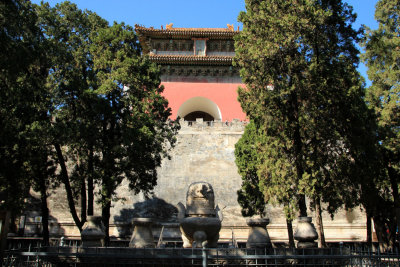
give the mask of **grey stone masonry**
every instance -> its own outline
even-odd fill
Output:
[[[178,134],[176,146],[171,150],[171,159],[164,159],[158,170],[158,180],[154,192],[155,199],[149,202],[142,194],[135,195],[129,189],[128,182],[124,181],[117,189],[116,196],[121,200],[113,202],[110,221],[110,236],[129,239],[134,231],[130,222],[136,217],[153,217],[158,214],[163,218],[155,222],[152,228],[156,239],[164,225],[164,238],[174,238],[180,235],[177,220],[177,210],[175,206],[180,202],[185,203],[186,193],[190,184],[199,181],[203,181],[213,185],[216,203],[223,212],[224,217],[220,234],[220,241],[230,242],[233,235],[239,241],[246,242],[249,230],[245,219],[241,214],[241,209],[237,201],[237,191],[241,186],[242,181],[236,167],[234,153],[235,145],[242,135],[247,122],[237,120],[229,121],[216,121],[210,122],[199,120],[190,122],[181,120],[181,129]],[[333,220],[327,212],[323,213],[325,234],[327,241],[346,241],[365,240],[366,234],[365,227],[366,215],[357,208],[352,210],[342,210],[336,214]],[[55,236],[80,237],[80,233],[74,224],[70,214],[63,186],[50,193],[49,201],[51,234]],[[266,211],[270,221],[268,232],[272,242],[277,241],[287,241],[287,231],[284,213],[281,207],[268,205]],[[25,231],[26,235],[33,235],[38,227],[33,221],[39,210],[27,212]],[[95,209],[95,215],[100,215],[101,210],[98,205]],[[313,212],[309,211],[309,216],[313,216]],[[296,228],[296,220],[292,226]],[[38,199],[37,193],[34,199]]]

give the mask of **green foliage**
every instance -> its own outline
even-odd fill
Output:
[[[98,183],[104,223],[107,227],[110,214],[111,201],[116,199],[115,191],[124,178],[128,179],[130,188],[136,193],[143,192],[148,195],[156,184],[156,169],[175,142],[175,135],[180,125],[168,120],[170,113],[166,99],[161,96],[163,89],[160,85],[159,68],[142,55],[137,38],[131,27],[120,23],[109,27],[108,22],[91,12],[79,10],[75,4],[64,2],[51,7],[45,2],[39,6],[31,5],[29,1],[7,0],[0,3],[1,19],[0,97],[0,153],[0,181],[1,199],[8,208],[17,207],[31,185],[42,194],[43,213],[47,211],[46,201],[47,189],[53,181],[57,157],[60,170],[57,177],[64,183],[72,217],[80,230],[86,219],[86,212],[93,214],[94,183]],[[76,213],[75,203],[76,198],[81,198],[81,217]]]
[[[369,106],[377,117],[378,129],[377,133],[379,141],[379,148],[383,158],[383,171],[382,175],[383,180],[376,184],[376,189],[382,201],[386,206],[385,213],[378,211],[380,207],[377,207],[372,215],[385,218],[378,218],[391,228],[391,233],[396,229],[395,216],[397,220],[397,227],[400,227],[400,201],[398,189],[400,180],[400,72],[399,63],[400,53],[400,26],[399,22],[400,10],[400,5],[399,1],[391,0],[379,0],[376,5],[375,18],[378,22],[378,29],[374,30],[365,27],[366,33],[362,45],[365,49],[365,53],[361,56],[368,68],[368,76],[373,84],[367,89],[366,100]],[[396,208],[396,216],[394,213],[392,208]]]
[[[147,193],[156,185],[156,168],[160,165],[162,157],[167,155],[166,141],[172,145],[175,141],[174,135],[177,126],[168,120],[170,113],[167,100],[161,96],[163,89],[160,85],[159,68],[147,58],[141,56],[137,38],[131,27],[123,24],[114,24],[113,26],[99,30],[93,38],[92,53],[94,60],[94,66],[100,85],[96,91],[103,100],[101,112],[101,125],[108,125],[101,130],[101,142],[100,151],[103,156],[101,165],[105,173],[113,169],[113,176],[106,176],[102,179],[114,177],[117,186],[120,182],[119,175],[123,174],[129,181],[130,187],[136,194],[140,191]]]
[[[86,218],[86,203],[88,207],[88,214],[93,213],[93,182],[98,184],[104,225],[108,228],[111,202],[119,198],[114,193],[125,177],[135,194],[142,192],[149,194],[155,185],[157,176],[156,169],[175,142],[175,134],[179,127],[176,123],[168,120],[170,113],[166,99],[160,95],[164,89],[160,85],[159,68],[142,55],[137,38],[131,26],[115,23],[111,26],[103,19],[94,13],[80,10],[71,2],[64,2],[52,8],[47,3],[37,7],[41,26],[51,44],[52,65],[47,85],[52,94],[53,109],[49,111],[52,117],[53,142],[61,168],[60,177],[66,188],[71,213],[77,226],[81,228]],[[74,198],[80,195],[82,211],[80,219],[76,212]],[[69,159],[68,167],[64,160],[65,155]]]
[[[64,171],[60,171],[59,180],[64,183],[67,193],[71,213],[79,229],[86,220],[86,197],[88,197],[88,213],[93,214],[93,184],[98,178],[100,174],[95,167],[99,162],[100,155],[94,150],[98,142],[101,126],[98,122],[100,115],[98,111],[102,103],[95,91],[98,87],[97,77],[93,67],[93,58],[89,51],[92,44],[90,35],[99,29],[108,26],[108,22],[94,13],[78,9],[76,5],[69,2],[63,2],[51,8],[47,2],[35,7],[39,18],[38,24],[44,33],[49,46],[47,51],[51,67],[46,85],[51,94],[51,100],[52,106],[48,112],[52,118],[51,131],[51,144],[61,153],[57,153],[59,164]],[[77,217],[74,199],[81,198],[81,220]],[[71,163],[67,167],[63,159],[65,155]],[[89,186],[86,194],[86,182]],[[63,152],[59,147],[64,147]]]
[[[355,19],[352,9],[341,1],[325,0],[257,1],[247,0],[246,5],[246,12],[240,12],[239,19],[243,24],[243,31],[237,36],[235,44],[236,51],[235,64],[241,68],[241,76],[247,87],[239,89],[239,100],[248,117],[255,122],[263,136],[262,141],[254,148],[258,154],[258,174],[266,200],[287,205],[287,216],[291,216],[295,209],[300,209],[300,213],[303,217],[306,212],[303,199],[306,194],[311,200],[321,199],[329,204],[329,211],[333,214],[335,210],[343,204],[354,205],[359,198],[355,198],[357,188],[352,181],[367,161],[365,157],[367,148],[373,150],[374,140],[368,123],[368,113],[362,98],[363,94],[361,78],[356,70],[358,59],[354,42],[358,40],[358,32],[352,29],[351,24]],[[363,171],[364,179],[371,179],[371,175]]]
[[[50,183],[50,179],[54,170],[54,164],[50,159],[51,154],[47,131],[49,124],[49,118],[47,112],[50,105],[49,94],[44,85],[48,72],[48,64],[46,51],[47,47],[44,37],[37,25],[37,17],[33,7],[29,1],[7,0],[0,3],[0,88],[0,123],[1,127],[0,136],[0,189],[2,196],[2,205],[16,213],[22,205],[22,200],[32,184],[37,188],[39,183]]]
[[[363,44],[365,51],[363,58],[368,68],[368,77],[372,81],[372,85],[367,89],[367,101],[369,105],[374,111],[378,119],[380,144],[386,159],[386,163],[391,165],[395,172],[395,176],[399,177],[400,173],[400,71],[399,65],[400,51],[400,29],[399,31],[400,4],[398,1],[388,0],[382,0],[377,3],[376,8],[375,17],[379,24],[379,28],[375,30],[366,29],[366,35]]]
[[[262,192],[259,187],[259,180],[257,172],[258,168],[258,159],[257,155],[258,151],[256,150],[258,139],[261,137],[258,133],[254,123],[250,122],[246,127],[244,133],[239,141],[235,145],[235,160],[239,173],[242,177],[242,185],[241,189],[237,191],[238,197],[238,202],[242,208],[242,215],[244,216],[263,215],[266,201]]]
[[[102,214],[104,223],[107,228],[110,214],[111,201],[117,187],[121,183],[123,178],[127,178],[131,190],[136,194],[142,191],[146,196],[156,184],[157,175],[156,168],[160,166],[162,157],[167,155],[169,148],[175,144],[175,134],[180,126],[169,121],[170,111],[167,100],[161,95],[163,88],[160,84],[160,69],[146,57],[141,56],[137,38],[130,26],[115,23],[112,27],[98,30],[93,36],[93,44],[91,48],[94,61],[94,66],[100,86],[96,91],[103,102],[99,111],[102,118],[99,122],[102,126],[98,151],[102,156],[99,167],[101,179],[101,198],[103,209]]]

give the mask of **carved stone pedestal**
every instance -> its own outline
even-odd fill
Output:
[[[180,225],[180,229],[182,233],[183,247],[188,248],[195,247],[199,248],[204,247],[217,247],[217,243],[219,238],[219,232],[221,228],[222,214],[220,209],[214,204],[214,192],[211,184],[204,182],[196,182],[189,185],[186,198],[186,208],[182,203],[178,203],[178,208],[179,212],[178,216]]]
[[[182,234],[183,246],[184,248],[195,247],[199,248],[206,247],[217,247],[219,236],[219,232],[221,228],[221,222],[219,218],[213,217],[187,217],[180,220],[180,227]]]
[[[247,219],[246,222],[247,224],[250,228],[248,238],[246,245],[247,248],[271,248],[272,244],[267,230],[266,227],[269,223],[269,219],[265,218],[256,218],[254,219]]]
[[[88,216],[87,219],[86,223],[83,225],[81,234],[82,246],[85,247],[100,247],[104,246],[105,231],[101,216]]]
[[[312,221],[312,217],[300,217],[299,216],[296,230],[294,234],[294,239],[298,241],[297,247],[300,248],[312,248],[317,247],[317,243],[314,241],[318,239],[318,235],[314,226],[311,221]]]
[[[153,219],[149,218],[136,218],[132,220],[132,224],[135,226],[134,229],[129,245],[129,247],[140,248],[153,248],[155,247],[154,238],[153,236],[151,227],[153,222]]]

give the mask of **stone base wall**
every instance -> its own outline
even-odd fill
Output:
[[[172,207],[179,202],[185,203],[187,189],[191,183],[201,181],[208,182],[214,187],[215,201],[223,211],[223,219],[220,240],[227,242],[232,239],[232,232],[237,240],[243,241],[247,240],[248,228],[241,214],[241,209],[237,202],[237,191],[241,185],[241,178],[237,172],[234,154],[234,146],[243,133],[246,123],[235,120],[231,122],[217,122],[209,123],[199,120],[195,122],[182,122],[182,127],[177,138],[177,144],[173,151],[171,160],[164,159],[161,166],[158,170],[158,183],[154,190],[154,196]],[[332,220],[329,214],[324,213],[323,217],[326,241],[364,241],[366,237],[366,216],[359,208],[351,211],[339,211]],[[144,195],[134,195],[129,189],[126,181],[118,188],[117,196],[125,199],[114,203],[111,212],[110,236],[118,238],[129,238],[132,233],[132,228],[129,223],[133,213],[137,214],[138,204],[145,202]],[[65,194],[62,186],[53,192],[49,199],[51,233],[55,236],[62,236],[79,237],[79,232],[74,225],[68,206]],[[267,212],[271,222],[267,227],[272,241],[287,241],[287,235],[286,222],[282,208],[269,206]],[[161,230],[161,226],[164,225],[164,236],[173,239],[179,239],[179,231],[176,224],[176,219],[161,220],[153,229],[156,236]],[[40,228],[33,218],[39,214],[33,211],[27,214],[26,227],[26,234],[32,234]],[[100,215],[101,211],[98,206],[95,210],[95,215]],[[294,229],[297,222],[293,222]]]

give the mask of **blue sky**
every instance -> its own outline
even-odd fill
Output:
[[[80,9],[87,9],[95,12],[110,22],[124,22],[132,26],[136,24],[144,25],[148,27],[153,26],[159,29],[163,24],[164,28],[166,24],[173,23],[175,27],[200,27],[225,28],[227,24],[234,24],[235,29],[240,25],[237,21],[238,14],[241,10],[245,10],[244,0],[204,0],[200,1],[190,0],[100,0],[72,0],[71,2],[76,3]],[[374,19],[375,5],[378,0],[343,0],[352,6],[359,17],[353,27],[357,28],[364,24],[374,29],[378,26]],[[367,79],[366,68],[361,63],[359,70],[363,76]],[[50,0],[48,1],[52,7],[61,0]],[[40,0],[32,0],[33,3],[40,3]],[[369,80],[366,84],[369,85]]]

